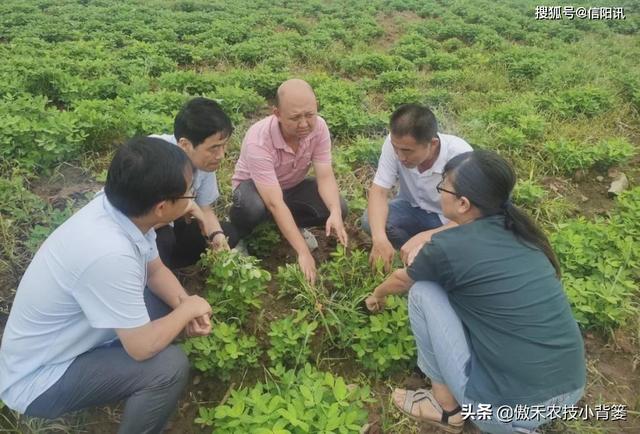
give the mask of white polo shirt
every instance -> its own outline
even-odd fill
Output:
[[[418,207],[426,211],[437,213],[444,224],[448,221],[442,214],[440,203],[440,195],[435,188],[441,180],[445,165],[450,159],[459,154],[473,150],[466,141],[456,136],[445,134],[438,134],[440,141],[440,151],[437,159],[431,168],[421,173],[417,168],[407,168],[401,164],[392,146],[389,134],[383,144],[376,174],[373,182],[380,187],[391,189],[399,179],[400,187],[398,197],[407,201],[414,207]]]
[[[195,201],[200,207],[208,206],[215,202],[220,195],[215,172],[208,172],[194,168],[193,179],[193,187],[196,196]],[[177,145],[177,141],[174,135],[170,134],[164,134],[160,135],[151,135],[148,137],[159,138],[168,142],[174,145]]]
[[[114,329],[139,327],[150,321],[143,296],[147,278],[147,263],[158,256],[153,228],[144,235],[132,221],[110,204],[105,194],[100,194],[54,231],[41,246],[28,267],[19,285],[0,346],[0,399],[12,409],[22,412],[39,396],[59,380],[76,357],[92,349],[113,341],[117,336]]]

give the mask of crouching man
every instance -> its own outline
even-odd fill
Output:
[[[258,224],[271,218],[275,221],[283,236],[297,253],[298,263],[307,280],[314,283],[316,276],[316,264],[311,252],[317,245],[316,239],[305,227],[324,225],[327,237],[333,232],[343,245],[347,245],[348,239],[343,220],[347,213],[347,204],[340,195],[331,162],[331,142],[329,130],[324,120],[319,116],[316,97],[310,85],[301,79],[291,79],[282,83],[277,92],[276,103],[272,115],[259,121],[251,126],[245,136],[232,180],[234,191],[230,219],[240,238],[248,237]],[[312,166],[316,177],[306,177]]]
[[[188,213],[201,220],[201,212],[190,196],[193,173],[192,165],[183,150],[160,139],[138,137],[118,150],[110,166],[104,190],[51,234],[37,252],[20,282],[0,346],[0,399],[11,408],[30,416],[54,418],[71,411],[126,400],[119,433],[156,433],[161,431],[174,410],[188,379],[189,365],[184,353],[171,343],[183,329],[190,335],[207,335],[210,331],[210,306],[202,297],[189,295],[160,259],[156,247],[154,226],[170,222]]]
[[[212,207],[220,196],[216,173],[224,158],[226,146],[233,131],[233,127],[230,119],[217,102],[203,97],[197,97],[188,101],[175,117],[173,134],[151,135],[178,146],[184,150],[194,167],[193,186],[194,200],[202,212],[204,225],[202,232],[198,225],[188,224],[182,217],[171,224],[156,228],[158,250],[163,263],[172,269],[191,265],[197,262],[204,251],[210,246],[213,251],[227,250],[237,244],[237,237],[231,225],[218,219]]]
[[[372,236],[372,248],[369,261],[374,265],[381,260],[386,270],[391,270],[395,250],[399,250],[404,263],[411,262],[410,257],[418,252],[425,243],[430,241],[432,235],[455,225],[443,216],[440,201],[440,185],[444,168],[447,162],[456,155],[473,150],[471,146],[461,138],[451,135],[439,133],[435,116],[429,108],[415,104],[407,104],[398,108],[392,115],[390,121],[390,132],[383,145],[376,174],[368,194],[368,208],[362,216],[362,229]],[[391,190],[399,180],[400,187],[397,196],[388,202]]]

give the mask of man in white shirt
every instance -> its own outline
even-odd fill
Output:
[[[441,180],[444,167],[448,160],[461,153],[471,151],[471,146],[459,137],[438,133],[436,118],[429,108],[416,104],[407,104],[400,107],[392,114],[390,122],[390,133],[383,145],[376,174],[368,195],[368,207],[362,218],[362,228],[371,235],[373,243],[370,258],[372,265],[379,261],[383,263],[386,269],[390,269],[396,248],[400,250],[402,260],[406,263],[410,255],[431,239],[431,235],[456,224],[444,218],[440,205],[440,195],[435,188]],[[398,195],[388,203],[389,193],[399,179],[400,186]]]
[[[52,418],[87,407],[126,400],[119,433],[159,433],[175,408],[188,379],[189,364],[183,352],[171,343],[181,331],[200,336],[209,335],[211,309],[207,301],[198,296],[189,296],[173,274],[158,257],[154,227],[189,213],[201,221],[203,216],[190,194],[193,175],[192,166],[186,154],[179,148],[159,139],[145,137],[132,140],[117,151],[110,166],[104,190],[52,233],[38,250],[20,282],[2,339],[0,350],[0,399],[10,408],[30,416]]]
[[[233,226],[218,219],[212,207],[220,195],[217,182],[216,173],[224,157],[227,144],[233,130],[231,120],[216,101],[202,97],[197,97],[188,101],[175,117],[173,134],[151,135],[180,147],[188,156],[194,167],[193,187],[196,203],[200,208],[204,217],[203,234],[198,225],[187,224],[184,219],[179,219],[172,223],[156,229],[159,254],[164,263],[170,268],[178,268],[194,264],[207,247],[217,250],[227,250],[235,245],[238,240]]]

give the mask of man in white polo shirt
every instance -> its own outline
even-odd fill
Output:
[[[368,207],[362,218],[362,228],[371,235],[373,243],[370,258],[372,265],[381,259],[386,269],[390,268],[396,248],[400,250],[402,260],[406,263],[410,254],[429,241],[432,235],[456,224],[444,218],[440,205],[440,196],[436,189],[437,184],[441,181],[444,167],[448,160],[461,153],[471,151],[471,146],[464,140],[456,136],[438,133],[436,118],[429,108],[416,104],[407,104],[400,107],[392,114],[390,122],[390,133],[383,145],[376,174],[368,195]],[[389,192],[399,179],[400,186],[398,195],[388,203]]]
[[[211,329],[209,317],[211,309],[207,301],[198,296],[189,296],[173,274],[160,260],[156,248],[154,226],[172,221],[186,213],[191,213],[201,221],[202,216],[191,195],[192,167],[186,154],[179,148],[159,139],[145,137],[132,140],[117,151],[110,166],[104,190],[51,234],[37,252],[20,282],[2,339],[0,350],[0,399],[10,408],[30,416],[53,418],[82,408],[126,400],[119,433],[159,433],[174,410],[188,379],[189,364],[183,352],[171,343],[182,330],[192,335],[207,335]]]

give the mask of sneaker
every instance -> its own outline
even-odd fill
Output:
[[[305,228],[300,228],[300,232],[304,239],[310,251],[313,251],[318,248],[318,243],[316,238],[315,235]]]
[[[232,250],[238,253],[243,256],[249,256],[249,253],[244,239],[241,239]]]

